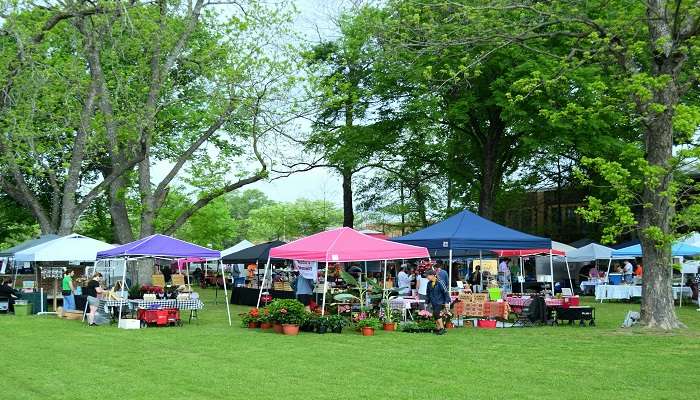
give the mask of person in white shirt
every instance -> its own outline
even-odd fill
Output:
[[[397,277],[398,283],[398,291],[400,295],[405,295],[411,293],[411,282],[414,278],[412,274],[407,273],[407,267],[404,263],[400,268],[400,272],[399,272]]]
[[[504,292],[510,293],[511,289],[511,273],[509,265],[508,266],[509,259],[504,258],[499,265],[498,271],[499,273],[499,279],[503,288]]]
[[[421,274],[417,274],[416,277],[416,286],[419,297],[420,300],[427,301],[427,288],[429,281],[430,280]],[[425,307],[426,303],[422,303],[422,306]]]
[[[632,264],[631,264],[629,260],[625,260],[625,265],[624,263],[623,271],[624,279],[626,283],[633,283],[633,276],[634,268]]]

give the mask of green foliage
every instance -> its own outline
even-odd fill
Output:
[[[355,325],[357,329],[367,328],[371,328],[376,330],[380,328],[381,326],[381,322],[378,318],[374,317],[368,317],[370,318],[365,318],[355,322]]]
[[[342,212],[334,205],[328,201],[300,199],[292,203],[275,203],[250,211],[248,220],[246,222],[248,239],[254,241],[263,241],[277,239],[291,239],[309,235],[327,229],[325,228],[340,226],[342,222]]]
[[[293,299],[274,299],[268,306],[270,317],[273,321],[284,324],[299,324],[303,323],[306,312],[302,303]]]

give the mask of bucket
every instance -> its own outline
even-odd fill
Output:
[[[32,308],[31,303],[26,303],[28,304],[15,304],[14,307],[14,311],[16,316],[27,316],[31,315]]]

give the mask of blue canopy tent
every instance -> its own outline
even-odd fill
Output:
[[[430,252],[444,250],[448,250],[449,264],[449,285],[451,291],[452,271],[452,262],[453,252],[470,250],[479,252],[480,259],[482,250],[491,251],[495,249],[503,250],[514,249],[552,249],[551,239],[531,235],[500,225],[464,209],[459,213],[450,217],[445,220],[413,233],[392,239],[394,241],[428,248]],[[550,251],[550,266],[552,270],[552,255]],[[552,271],[552,289],[554,284]]]
[[[644,255],[640,244],[637,244],[612,251],[609,261],[606,277],[607,280],[610,272],[611,264],[613,259],[622,259],[640,257]],[[687,243],[679,242],[672,245],[671,254],[674,257],[686,257],[700,255],[700,247],[694,246]],[[683,289],[683,279],[681,279],[681,292],[679,296],[679,305],[682,305]]]

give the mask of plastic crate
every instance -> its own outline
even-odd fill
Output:
[[[495,320],[479,320],[478,322],[478,326],[479,328],[488,329],[496,329],[497,325],[497,321]]]

